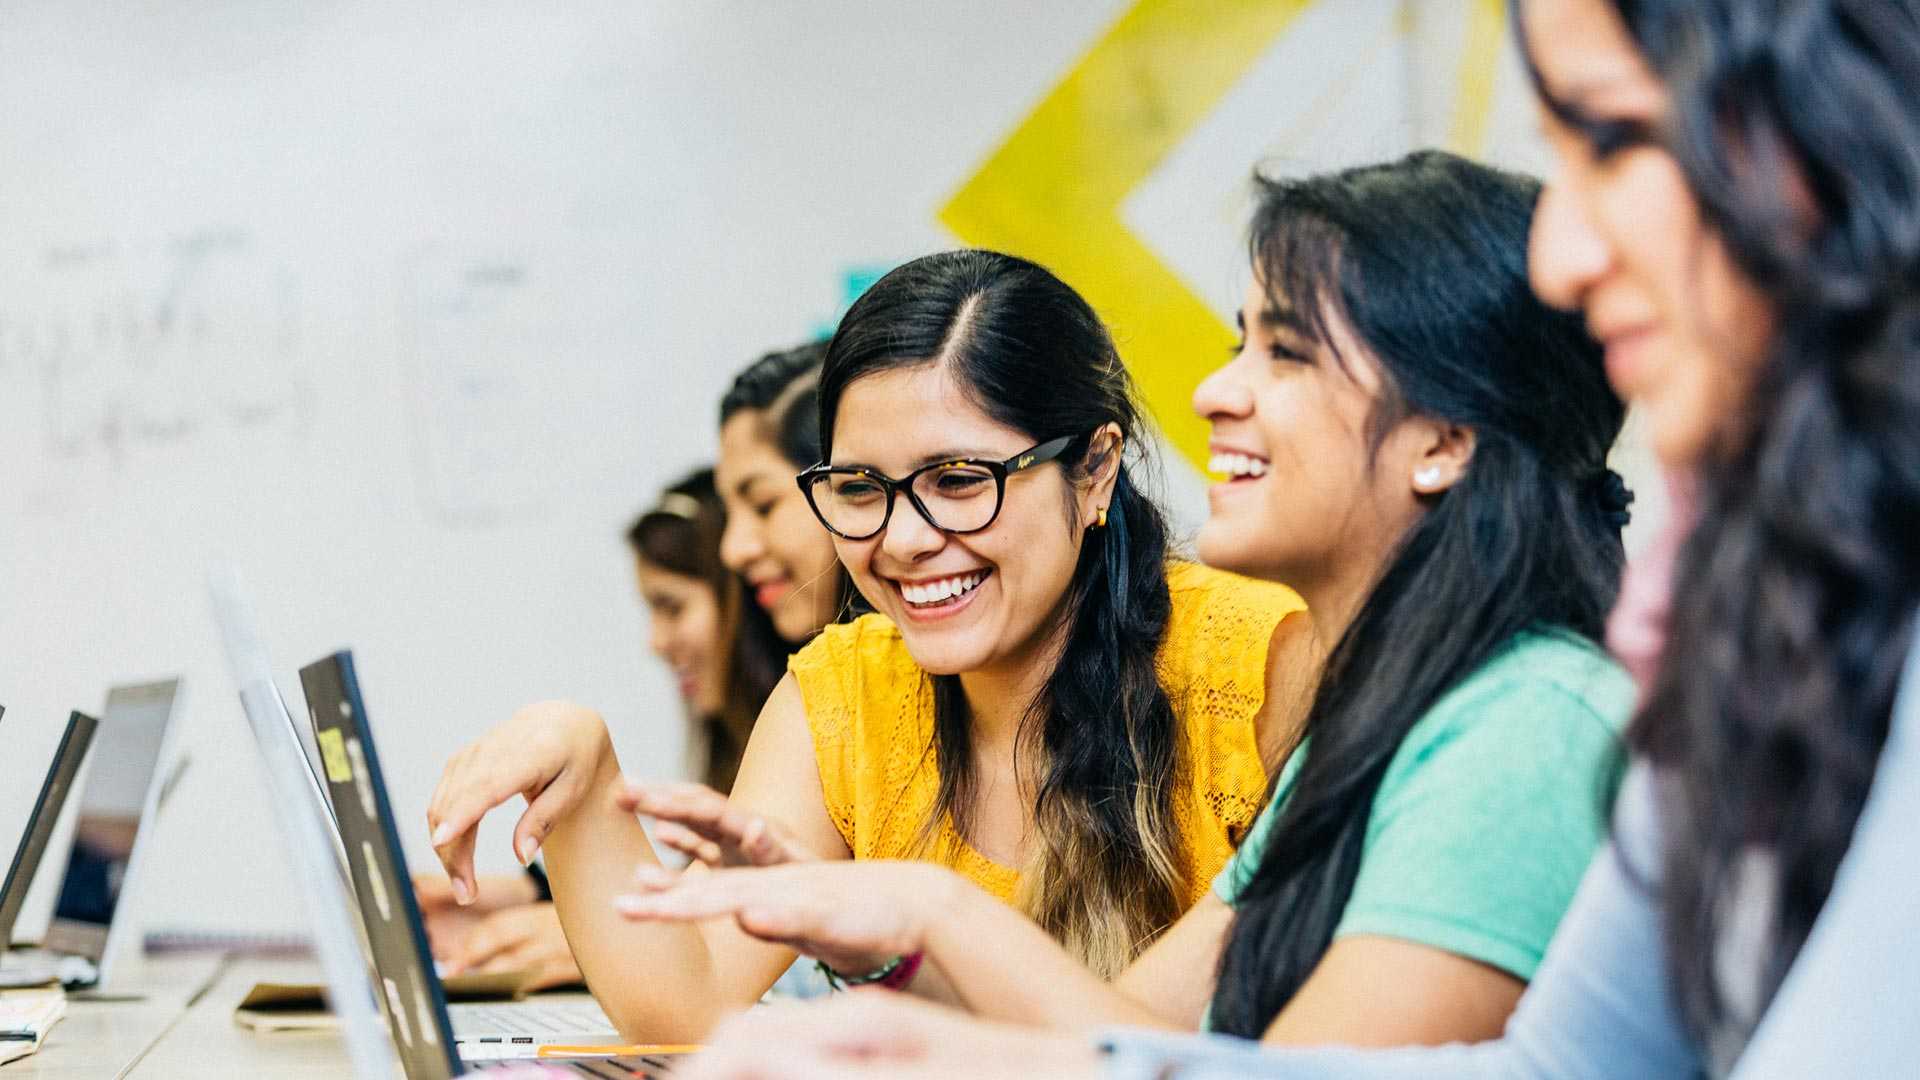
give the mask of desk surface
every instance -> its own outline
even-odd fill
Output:
[[[0,1066],[0,1080],[73,1080],[123,1076],[187,1014],[191,999],[220,975],[219,957],[193,956],[151,960],[126,969],[126,985],[135,996],[91,999],[81,995],[70,999],[65,1017],[54,1026],[37,1053]]]
[[[268,1076],[298,1080],[350,1076],[350,1064],[344,1042],[332,1031],[254,1033],[237,1025],[233,1010],[256,982],[319,982],[318,964],[308,961],[238,960],[224,965],[216,956],[154,958],[130,973],[129,984],[141,993],[137,1000],[70,1000],[67,1015],[52,1030],[38,1053],[0,1067],[0,1080],[101,1080],[106,1077],[134,1080],[202,1079],[208,1076]],[[401,1076],[396,1060],[394,1077]]]

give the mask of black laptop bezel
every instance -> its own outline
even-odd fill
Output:
[[[0,885],[0,951],[11,949],[11,937],[21,910],[65,804],[83,765],[99,723],[97,719],[76,709],[70,715],[8,871],[4,885]]]
[[[421,913],[416,900],[350,652],[344,649],[300,669],[300,677],[323,762],[324,779],[350,872],[386,1010],[395,1048],[409,1080],[441,1080],[463,1074],[464,1069],[450,1023],[444,989],[434,970]],[[402,1009],[413,1007],[410,990],[423,995],[430,1006],[436,1045],[402,1037],[409,1029],[406,1019],[393,1017],[392,996],[400,997]],[[354,853],[363,846],[370,852],[385,882],[379,887],[368,877],[365,865]],[[325,732],[337,732],[346,761],[330,760]],[[391,927],[378,924],[383,890],[389,916]],[[371,822],[363,803],[362,781],[374,806]],[[395,930],[406,935],[397,945],[391,938]],[[388,981],[397,983],[391,996],[385,988]],[[348,748],[358,745],[357,762]],[[350,771],[363,764],[363,775]]]

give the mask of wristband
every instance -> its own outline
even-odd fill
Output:
[[[897,955],[879,968],[864,974],[853,976],[844,976],[823,961],[816,960],[815,965],[832,990],[838,991],[865,985],[875,985],[894,990],[903,990],[913,979],[922,961],[923,954],[918,951],[908,954]]]
[[[532,862],[526,865],[525,870],[535,889],[537,902],[551,902],[553,898],[552,889],[544,869],[536,862]]]

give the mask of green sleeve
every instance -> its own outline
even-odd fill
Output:
[[[1362,865],[1335,937],[1372,934],[1416,942],[1491,965],[1530,980],[1606,829],[1607,780],[1619,749],[1614,724],[1625,711],[1627,690],[1599,696],[1608,716],[1562,687],[1545,681],[1504,681],[1417,726],[1389,766],[1370,815]]]

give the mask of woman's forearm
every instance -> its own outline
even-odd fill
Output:
[[[621,773],[610,746],[601,757],[589,790],[572,813],[555,824],[544,845],[547,869],[562,927],[587,984],[624,1037],[637,1041],[700,1041],[725,1012],[753,1001],[765,989],[745,986],[718,967],[702,929],[694,924],[641,924],[620,918],[613,898],[630,890],[635,867],[659,861],[638,820],[615,805],[612,798]]]
[[[1176,1024],[1130,998],[1085,968],[1031,920],[968,882],[958,881],[938,915],[930,921],[925,947],[926,963],[934,965],[954,999],[975,1014],[1009,1022],[1060,1029],[1089,1030],[1112,1025],[1177,1028]]]

